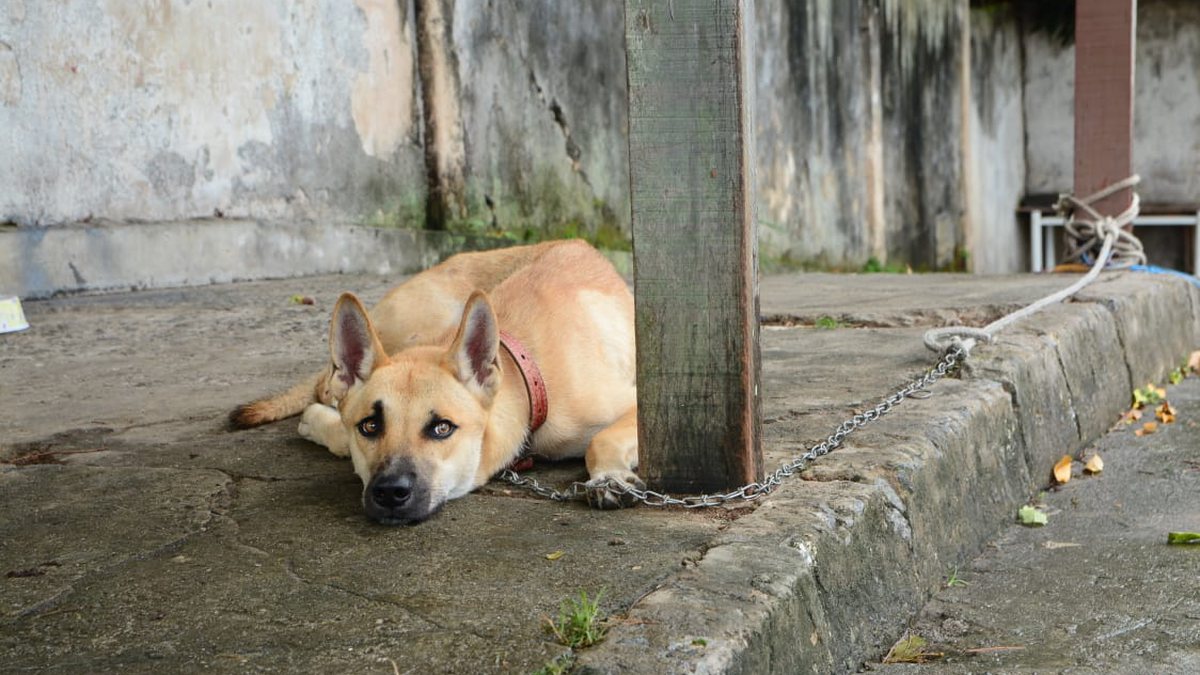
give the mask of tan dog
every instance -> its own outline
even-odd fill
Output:
[[[524,449],[551,459],[585,456],[590,502],[605,509],[623,505],[617,487],[643,484],[636,476],[637,442],[633,301],[627,286],[608,261],[584,242],[569,241],[455,256],[391,290],[369,315],[354,294],[343,294],[334,309],[330,332],[331,366],[321,374],[278,396],[241,406],[230,415],[235,427],[253,426],[303,412],[299,433],[340,456],[349,455],[364,485],[362,500],[367,515],[386,524],[421,522],[436,512],[445,502],[473,491],[520,456]],[[510,347],[500,348],[501,329],[538,364],[550,402],[544,424],[530,434],[535,399]]]

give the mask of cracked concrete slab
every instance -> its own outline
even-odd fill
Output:
[[[20,618],[44,614],[73,592],[75,585],[90,574],[116,568],[138,558],[159,556],[210,525],[216,510],[229,499],[230,479],[218,472],[135,467],[121,469],[88,466],[36,465],[3,474],[5,508],[0,513],[0,540],[8,542],[7,572],[19,571],[21,582],[6,584],[4,614]],[[40,534],[35,537],[21,536],[33,532]]]
[[[360,484],[347,463],[297,437],[294,420],[235,434],[222,428],[229,406],[286,386],[323,363],[327,315],[341,290],[354,290],[371,303],[399,279],[395,276],[345,275],[63,298],[25,303],[32,330],[0,337],[0,585],[0,653],[7,669],[294,671],[443,672],[528,672],[569,651],[549,638],[541,624],[568,595],[604,590],[602,607],[612,618],[605,642],[576,654],[580,672],[845,672],[882,653],[935,589],[946,567],[976,552],[1043,480],[1053,459],[1095,438],[1127,402],[1131,382],[1163,372],[1198,341],[1197,294],[1176,281],[1129,275],[1107,276],[1081,301],[1055,308],[978,349],[964,375],[935,383],[926,399],[907,401],[753,508],[691,512],[643,508],[607,513],[537,500],[498,483],[489,485],[416,528],[387,528],[367,522],[359,512]],[[783,317],[763,331],[764,450],[770,469],[823,438],[842,420],[876,402],[933,363],[920,341],[922,328],[960,319],[979,322],[1069,283],[1063,277],[871,276],[792,275],[763,280],[764,317]],[[537,468],[538,479],[561,484],[583,475],[580,463]],[[840,318],[838,329],[804,328],[823,315]],[[313,305],[294,304],[292,295],[311,296]]]

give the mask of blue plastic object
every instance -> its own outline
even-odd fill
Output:
[[[1187,280],[1195,286],[1200,288],[1200,279],[1193,275],[1180,271],[1153,265],[1135,265],[1130,267],[1131,270],[1155,274],[1164,274],[1179,277]]]
[[[1156,274],[1162,274],[1169,275],[1185,279],[1200,289],[1200,280],[1197,276],[1176,270],[1153,265],[1134,265],[1127,268],[1134,271]],[[1090,266],[1093,262],[1093,258],[1086,254],[1081,257],[1081,261]]]

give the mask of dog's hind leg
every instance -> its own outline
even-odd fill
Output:
[[[613,423],[596,434],[593,438],[586,452],[585,460],[590,478],[586,484],[588,501],[591,506],[602,509],[614,509],[633,505],[636,501],[622,490],[629,487],[644,489],[644,483],[634,472],[637,466],[637,411],[634,405]]]

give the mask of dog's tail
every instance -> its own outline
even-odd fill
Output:
[[[324,372],[304,380],[281,394],[240,405],[229,414],[229,425],[235,429],[247,429],[290,417],[301,413],[310,404],[317,401],[316,388],[323,382]]]

